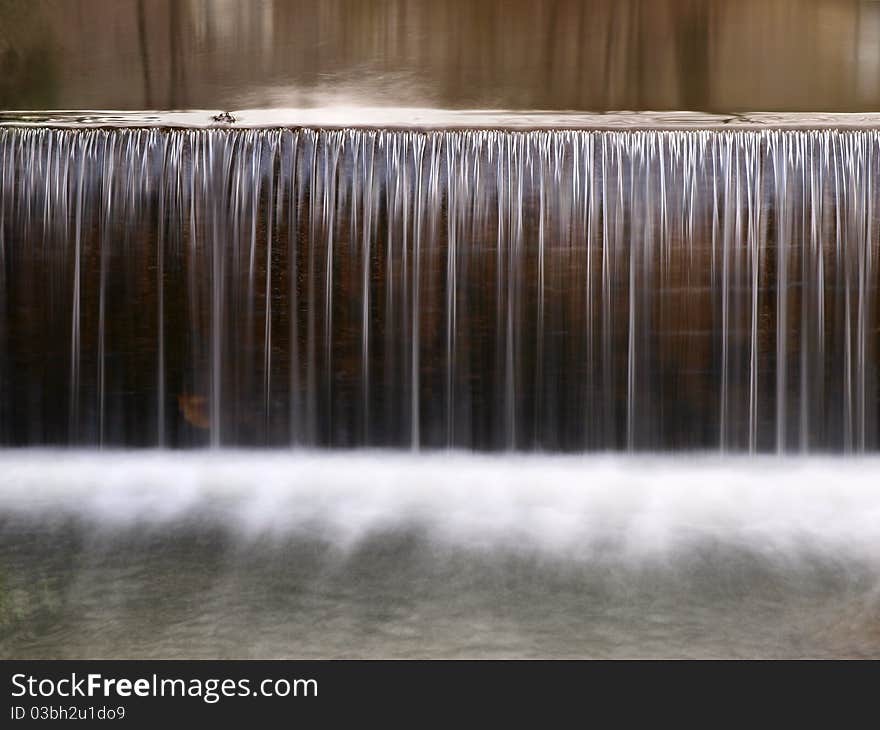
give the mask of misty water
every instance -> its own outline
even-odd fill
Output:
[[[110,453],[13,451],[0,456],[1,653],[5,656],[56,657],[877,657],[880,652],[880,496],[876,485],[877,459],[825,459],[539,456],[357,452]]]
[[[5,656],[877,656],[880,652],[880,495],[878,484],[877,278],[880,135],[874,128],[399,129],[298,127],[238,128],[221,120],[210,128],[24,126],[9,120],[0,129],[0,405],[0,652]]]

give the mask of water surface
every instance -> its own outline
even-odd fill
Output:
[[[870,111],[880,106],[880,7],[870,0],[479,0],[141,0],[6,0],[0,7],[0,109],[162,109],[347,106],[577,110],[700,110],[724,113],[750,111]]]
[[[207,453],[5,451],[0,456],[0,655],[15,657],[880,657],[880,496],[875,459],[568,456],[479,456],[457,453],[418,456],[386,452]]]

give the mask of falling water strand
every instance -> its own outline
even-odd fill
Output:
[[[404,448],[595,450],[723,449],[729,451],[871,451],[879,448],[877,268],[880,137],[879,131],[551,131],[225,130],[0,128],[0,441],[5,444],[390,446]]]

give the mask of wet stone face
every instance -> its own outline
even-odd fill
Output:
[[[413,446],[575,451],[612,449],[873,450],[878,446],[876,224],[880,139],[875,131],[663,131],[598,132],[221,130],[70,130],[0,129],[0,292],[0,443],[17,444]]]

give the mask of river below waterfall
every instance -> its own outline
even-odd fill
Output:
[[[877,459],[680,456],[483,456],[457,452],[413,455],[389,452],[98,452],[17,450],[0,453],[0,655],[16,657],[880,657],[880,492],[876,488]]]

